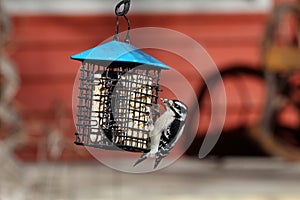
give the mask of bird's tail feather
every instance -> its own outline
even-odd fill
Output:
[[[154,169],[156,169],[158,165],[161,161],[163,157],[160,156],[155,159]]]

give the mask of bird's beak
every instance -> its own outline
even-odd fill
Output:
[[[164,103],[166,107],[170,107],[171,105],[171,101],[169,99],[161,98],[160,98],[163,103]]]
[[[170,100],[164,98],[160,98],[163,103],[166,103]]]

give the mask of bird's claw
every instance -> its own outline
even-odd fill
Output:
[[[156,152],[151,152],[150,150],[149,154],[148,152],[146,156],[148,157],[146,158],[154,158],[156,156]]]

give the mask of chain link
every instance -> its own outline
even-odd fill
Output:
[[[124,16],[129,12],[130,6],[130,0],[124,0],[120,2],[116,5],[115,10],[115,14],[118,16]],[[121,8],[123,5],[123,10],[121,10]]]

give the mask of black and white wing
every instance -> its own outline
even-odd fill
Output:
[[[159,149],[157,153],[156,152],[156,157],[155,161],[154,168],[156,168],[163,158],[164,158],[169,155],[170,152],[174,147],[177,142],[181,136],[183,132],[185,125],[185,121],[180,121],[179,119],[175,119],[174,121],[162,134],[159,146]]]

